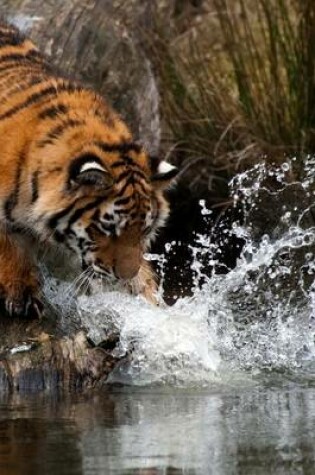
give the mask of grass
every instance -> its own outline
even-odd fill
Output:
[[[167,31],[157,22],[156,33],[150,40],[151,55],[159,80],[161,95],[161,108],[164,124],[164,144],[181,168],[183,178],[193,186],[200,187],[202,183],[210,189],[214,183],[226,182],[239,171],[257,162],[263,156],[270,160],[277,160],[289,155],[301,155],[315,152],[315,1],[308,0],[208,0],[208,14],[204,16],[200,25],[183,34],[177,34],[175,26]],[[225,201],[227,196],[226,187],[218,186],[214,193],[214,204]]]

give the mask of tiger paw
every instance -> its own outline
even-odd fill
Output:
[[[6,234],[0,232],[0,317],[5,314],[11,317],[26,317],[33,318],[40,317],[43,308],[39,298],[40,283],[38,278],[37,269],[31,258],[28,254],[28,249],[24,241],[18,240],[13,236]]]
[[[25,261],[23,266],[11,267],[11,273],[4,272],[5,269],[0,270],[0,315],[3,313],[8,316],[12,317],[33,318],[40,318],[44,307],[38,297],[39,291],[39,282],[36,274],[30,265],[30,267],[26,266]],[[24,272],[17,272],[22,270]],[[13,272],[15,269],[15,275]]]
[[[4,285],[0,282],[0,298],[1,306],[6,314],[11,317],[32,318],[40,318],[44,307],[38,297],[38,290],[34,286],[26,285],[21,282],[16,282],[18,283]]]

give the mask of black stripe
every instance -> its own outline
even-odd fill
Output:
[[[147,183],[148,181],[147,176],[141,170],[137,168],[131,168],[133,169],[128,168],[130,169],[125,170],[119,175],[118,176],[116,180],[118,181],[122,181],[123,180],[129,176],[132,176],[134,179],[139,178],[145,180]]]
[[[34,76],[35,75],[29,75],[31,76],[26,76],[26,78],[21,80],[20,84],[17,83],[14,88],[7,88],[7,97],[9,97],[15,94],[15,93],[19,93],[25,91],[27,91],[30,87],[44,82],[43,77],[38,75]]]
[[[20,188],[20,181],[22,170],[23,165],[25,158],[24,152],[22,152],[19,159],[17,167],[15,180],[14,185],[14,189],[7,199],[4,204],[4,211],[5,217],[9,222],[13,222],[14,220],[12,216],[13,211],[16,206],[18,203]]]
[[[124,155],[123,158],[124,161],[127,166],[131,166],[136,165],[135,161],[130,157],[128,155]]]
[[[39,172],[38,170],[33,173],[31,182],[32,192],[31,203],[34,203],[38,198],[38,182]]]
[[[65,238],[63,234],[56,230],[53,235],[54,239],[58,242],[63,243],[65,243]],[[72,250],[68,245],[67,247]]]
[[[84,122],[77,120],[72,119],[68,119],[68,120],[61,123],[56,126],[51,130],[48,133],[44,139],[40,140],[37,144],[40,148],[46,145],[51,144],[58,138],[60,138],[67,129],[80,125],[82,125]]]
[[[145,205],[144,203],[142,207],[142,208],[145,214],[149,212],[151,209],[151,208],[150,204]]]
[[[89,203],[83,207],[78,209],[74,212],[72,216],[69,220],[67,227],[64,234],[71,232],[71,225],[84,214],[84,212],[94,208],[104,200],[104,198],[100,197]],[[58,222],[69,214],[73,211],[77,204],[83,198],[79,198],[63,210],[50,217],[47,223],[48,227],[55,230],[58,226]],[[62,236],[62,233],[58,230],[58,234]]]
[[[132,171],[133,175],[137,178],[139,178],[143,180],[147,183],[148,181],[148,179],[144,172],[142,172],[138,167],[137,169],[133,169]]]
[[[47,223],[48,227],[52,229],[56,229],[57,225],[58,225],[58,221],[64,217],[72,211],[76,205],[79,199],[77,200],[76,200],[71,204],[61,211],[55,214],[50,217]]]
[[[19,87],[18,91],[21,92],[28,89],[29,87],[45,82],[45,79],[42,77],[44,76],[31,74],[28,76],[26,76],[26,78],[22,80],[20,84],[17,86]]]
[[[78,90],[78,87],[72,84],[63,83],[59,87],[51,86],[45,88],[39,91],[32,94],[24,101],[8,110],[4,113],[0,115],[0,120],[3,120],[9,118],[15,114],[26,108],[31,105],[35,104],[43,99],[48,96],[53,95],[57,95],[61,92],[72,92]]]
[[[116,225],[112,223],[108,223],[99,222],[97,226],[99,226],[97,227],[103,231],[103,232],[108,233],[112,236],[116,236]]]
[[[23,66],[23,67],[27,65],[28,67],[30,63],[24,64],[13,62],[11,63],[9,63],[0,66],[0,73],[4,72],[13,67],[18,67],[18,68]]]
[[[115,201],[115,207],[116,205],[118,206],[128,204],[132,197],[133,196],[129,196],[127,197],[121,198]]]
[[[107,152],[118,152],[124,155],[131,151],[136,151],[134,152],[140,153],[141,149],[141,147],[137,144],[133,142],[122,142],[115,144],[110,144],[100,141],[96,141],[98,142],[94,142],[102,151]]]
[[[121,173],[120,174],[116,179],[117,182],[123,181],[125,179],[129,177],[132,173],[130,169],[125,170]]]
[[[36,48],[29,50],[26,53],[24,52],[7,54],[1,55],[1,48],[0,51],[0,65],[1,63],[2,62],[17,61],[24,60],[35,60],[42,59],[42,57],[40,53]]]
[[[9,70],[11,69],[15,69],[17,75],[20,69],[30,68],[33,72],[35,68],[40,68],[41,71],[43,71],[43,63],[31,62],[30,61],[21,59],[19,62],[13,61],[7,62],[3,65],[0,64],[0,73],[4,73]],[[45,64],[45,71],[49,65]]]
[[[99,221],[100,217],[100,209],[96,209],[91,219],[93,221]]]
[[[135,219],[138,215],[138,211],[137,210],[135,211],[131,213],[130,212],[130,217],[131,219]]]
[[[66,231],[70,231],[72,224],[73,224],[87,211],[92,209],[97,206],[104,201],[104,197],[98,197],[97,199],[83,207],[76,210],[69,220],[68,225]]]
[[[133,205],[128,208],[124,208],[116,210],[115,209],[115,214],[120,215],[118,216],[122,216],[129,215],[135,208],[135,203],[133,203],[131,204]]]
[[[90,239],[92,240],[91,233],[93,231],[99,232],[99,229],[96,223],[94,222],[92,222],[85,230]]]
[[[0,47],[7,46],[18,46],[24,43],[25,39],[24,35],[22,35],[18,32],[13,31],[5,32],[2,30],[0,30]]]
[[[134,182],[133,177],[129,177],[131,178],[127,179],[125,183],[121,189],[117,194],[117,198],[120,198],[125,192],[128,187],[129,186],[133,184],[134,184]]]
[[[100,261],[102,260],[98,258],[96,259],[96,263],[102,270],[106,271],[106,267],[104,266],[102,261]]]
[[[142,182],[138,181],[136,184],[141,190],[143,194],[143,195],[148,196],[148,191],[144,186]]]
[[[81,237],[82,238],[77,239],[77,245],[82,253],[85,243],[85,239]]]
[[[41,119],[53,119],[62,114],[66,114],[69,110],[68,107],[63,104],[56,104],[45,109],[39,113],[38,117]]]
[[[24,65],[21,69],[21,67],[16,68],[17,64],[16,63],[11,65],[11,66],[15,66],[14,68],[7,67],[3,68],[0,67],[0,79],[2,84],[5,81],[9,81],[11,77],[11,82],[15,81],[19,81],[21,77],[26,77],[27,74],[34,74],[35,72],[38,74],[42,74],[42,68],[41,70],[37,70],[32,66],[28,65]]]
[[[115,162],[111,165],[112,170],[113,169],[120,167],[124,167],[126,165],[124,161],[123,160],[119,160]]]

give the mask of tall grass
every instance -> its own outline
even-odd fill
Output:
[[[301,154],[315,151],[315,2],[311,0],[215,0],[209,1],[209,14],[204,17],[201,29],[195,28],[184,36],[176,36],[176,29],[166,35],[159,24],[152,46],[152,56],[160,83],[166,144],[171,147],[175,159],[181,162],[183,173],[187,172],[190,180],[195,175],[197,184],[213,175],[226,181],[240,169],[252,164],[264,154],[272,160],[291,154]]]

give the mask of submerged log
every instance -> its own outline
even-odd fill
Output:
[[[47,1],[37,0],[2,0],[0,7],[0,13],[4,19],[11,21],[31,37],[41,50],[51,57],[51,62],[64,73],[92,87],[107,98],[130,125],[135,135],[146,145],[150,152],[155,153],[159,145],[159,130],[158,97],[154,78],[151,72],[150,64],[139,45],[120,20],[115,7],[115,2],[104,0],[74,0],[70,2],[62,0]],[[96,344],[88,337],[88,333],[80,324],[75,313],[71,313],[72,324],[65,329],[61,323],[61,318],[47,307],[43,320],[25,321],[0,318],[0,391],[30,391],[53,390],[57,388],[72,390],[94,386],[103,383],[111,372],[127,355],[115,356],[112,351],[119,339],[116,331],[108,332],[104,339]],[[128,10],[133,16],[133,25],[145,20],[150,2],[135,1],[136,7]]]

